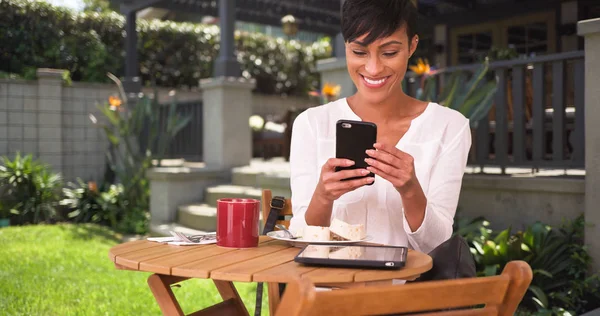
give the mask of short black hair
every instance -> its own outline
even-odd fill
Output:
[[[416,33],[418,11],[412,0],[346,0],[342,6],[341,19],[341,28],[343,37],[346,42],[351,42],[364,35],[368,34],[363,42],[366,46],[378,39],[389,36],[405,24],[410,46],[410,41]]]

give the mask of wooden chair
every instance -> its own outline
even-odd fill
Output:
[[[338,315],[350,316],[357,315],[373,315],[406,314],[420,312],[429,312],[424,315],[500,315],[505,316],[514,314],[532,279],[532,271],[529,265],[523,261],[511,261],[506,266],[501,275],[486,277],[416,283],[401,285],[374,286],[330,291],[317,292],[310,280],[304,278],[288,284],[286,291],[275,315],[280,316]]]
[[[276,224],[282,224],[289,228],[290,220],[285,217],[290,217],[294,214],[292,213],[291,200],[287,198],[285,204],[284,209],[279,212],[279,217]],[[267,189],[262,191],[262,197],[261,201],[262,209],[262,214],[263,222],[266,222],[266,220],[270,211],[270,202],[272,198],[272,191]]]
[[[269,305],[270,315],[275,315],[275,307],[280,301],[279,283],[267,283]],[[286,199],[284,208],[279,212],[279,217],[275,224],[282,224],[289,228],[290,220],[285,217],[287,216],[291,218],[292,214],[291,199]],[[267,189],[262,191],[261,206],[262,204],[262,212],[263,224],[266,220],[270,211],[270,202],[272,198],[272,191]]]

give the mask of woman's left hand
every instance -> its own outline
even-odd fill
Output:
[[[389,181],[401,195],[410,195],[415,193],[420,189],[420,185],[416,176],[414,166],[414,160],[412,156],[402,151],[395,147],[379,143],[373,145],[378,150],[367,150],[366,152],[371,158],[364,159],[368,165],[367,170]]]

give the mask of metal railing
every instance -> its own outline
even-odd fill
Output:
[[[490,63],[489,71],[495,75],[498,87],[489,116],[479,121],[476,128],[472,130],[473,142],[469,159],[469,166],[498,166],[504,172],[507,167],[554,168],[558,169],[585,168],[584,153],[584,92],[585,87],[583,50],[570,52],[548,55],[533,58],[499,61]],[[481,64],[473,64],[439,69],[438,87],[443,85],[446,77],[456,71],[475,71]],[[417,78],[408,81],[408,94],[415,95],[416,85],[421,81]]]
[[[163,159],[178,159],[182,158],[188,161],[202,161],[203,157],[203,101],[192,101],[190,102],[178,102],[176,108],[177,113],[183,116],[190,116],[191,120],[186,127],[183,128],[168,145]],[[161,130],[165,130],[169,113],[170,104],[162,104],[159,108],[159,119]],[[141,144],[142,148],[146,148],[146,144]],[[142,136],[141,140],[145,139]]]

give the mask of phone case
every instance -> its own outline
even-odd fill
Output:
[[[359,168],[364,169],[369,165],[363,160],[369,156],[365,153],[367,149],[374,149],[373,145],[376,141],[377,137],[377,128],[375,124],[370,122],[347,120],[339,120],[336,124],[336,158],[350,159],[356,163],[352,166],[348,167],[337,167],[336,171],[355,169]],[[357,177],[345,179],[346,180],[360,179],[366,177],[374,177],[373,172],[363,177]]]

